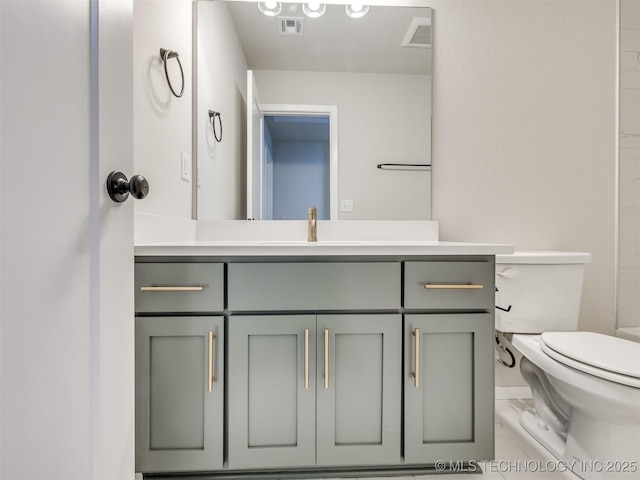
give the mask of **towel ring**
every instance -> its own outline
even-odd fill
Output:
[[[216,141],[220,143],[222,139],[222,123],[221,116],[220,112],[209,110],[209,118],[211,122],[214,136],[216,140]],[[218,138],[218,135],[216,125],[216,120],[215,122],[216,117],[218,119],[218,123],[220,128],[220,134]]]
[[[179,99],[183,95],[184,91],[184,83],[185,85],[184,77],[184,73],[182,65],[180,61],[178,53],[162,48],[160,50],[160,55],[164,65],[165,76],[172,94]],[[180,69],[182,86],[179,94],[177,94],[172,85],[169,76],[167,68],[167,61],[171,58],[176,58]]]

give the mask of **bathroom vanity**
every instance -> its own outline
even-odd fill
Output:
[[[322,476],[412,474],[432,469],[436,461],[467,462],[493,458],[494,439],[493,366],[494,253],[509,252],[508,246],[418,242],[290,242],[272,241],[238,242],[213,241],[136,246],[136,469],[150,478],[153,474],[206,472],[207,476]]]

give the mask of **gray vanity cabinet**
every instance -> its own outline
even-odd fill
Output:
[[[288,466],[307,466],[315,464],[315,315],[288,315],[256,316],[232,316],[229,320],[229,373],[228,377],[229,403],[229,435],[228,459],[230,468],[264,468]]]
[[[221,469],[223,464],[224,384],[224,317],[136,317],[136,471],[188,471]]]
[[[220,263],[179,261],[175,262],[138,262],[135,266],[135,333],[136,381],[135,415],[136,471],[153,472],[214,470],[223,468],[224,435],[224,331],[224,265]]]
[[[159,263],[137,263],[135,269],[135,312],[164,314],[170,312],[221,312],[224,307],[224,265],[220,263],[194,263],[190,262],[170,263],[163,262]]]
[[[402,317],[398,314],[319,315],[317,319],[317,458],[317,465],[366,465],[397,464],[401,462],[401,379],[398,373],[401,369],[402,349]]]
[[[414,314],[405,316],[405,372],[404,376],[405,436],[405,463],[427,463],[439,460],[450,461],[467,461],[493,458],[494,418],[493,389],[493,318],[492,314],[473,313],[469,314]]]
[[[401,315],[278,315],[232,316],[229,321],[229,396],[235,400],[229,403],[229,468],[257,468],[300,467],[318,465],[366,465],[399,463],[401,459],[400,442],[400,378],[397,373],[401,368]]]
[[[210,257],[138,259],[136,269],[136,470],[143,472],[207,472],[239,479],[269,475],[329,476],[424,472],[438,460],[464,462],[492,459],[494,446],[493,359],[494,260],[492,256],[412,256],[373,257]]]
[[[404,367],[404,451],[406,463],[432,463],[439,460],[467,461],[493,458],[494,438],[494,385],[493,346],[494,318],[494,262],[472,261],[405,261],[404,280],[405,334]]]

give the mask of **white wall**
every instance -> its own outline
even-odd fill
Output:
[[[197,123],[198,201],[197,218],[223,220],[246,219],[246,100],[247,64],[227,7],[223,2],[198,2],[198,11],[198,91],[196,119]],[[209,109],[221,112],[223,127],[222,142],[215,141],[208,115]]]
[[[145,176],[150,184],[150,193],[144,201],[135,203],[135,213],[157,214],[183,218],[192,218],[192,183],[181,179],[181,156],[183,152],[192,155],[191,117],[192,111],[192,0],[134,0],[133,16],[134,20],[134,161],[136,173]],[[164,67],[159,54],[160,48],[177,51],[184,70],[185,85],[183,97],[177,98],[172,95],[165,78]],[[179,92],[180,86],[179,70],[174,58],[167,67],[171,77],[175,81],[174,88]]]
[[[513,243],[518,250],[547,249],[586,251],[593,253],[593,262],[587,267],[581,308],[580,329],[612,333],[614,328],[614,256],[616,33],[616,2],[612,0],[582,2],[570,1],[524,1],[434,1],[433,192],[433,217],[440,222],[441,238],[445,240],[467,240]]]
[[[640,49],[640,1],[623,0],[621,4],[620,19],[620,122],[619,157],[619,282],[618,327],[640,326],[640,251],[640,62],[638,56]]]

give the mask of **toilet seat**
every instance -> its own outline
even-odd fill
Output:
[[[589,332],[577,332],[545,332],[540,337],[540,345],[543,352],[550,357],[568,366],[603,379],[640,389],[640,344],[615,337]]]

